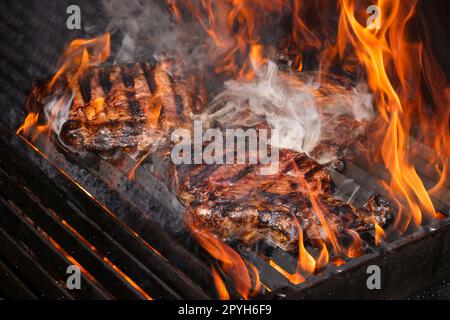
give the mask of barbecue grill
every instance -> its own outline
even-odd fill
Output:
[[[26,105],[38,105],[32,88],[42,88],[54,75],[62,52],[70,41],[79,38],[92,38],[111,28],[109,15],[101,2],[81,1],[76,2],[82,10],[82,30],[68,30],[66,25],[68,1],[35,1],[29,5],[12,1],[1,3],[1,84],[4,89],[1,98],[4,112],[0,114],[0,144],[3,151],[0,160],[0,299],[186,299],[247,298],[236,282],[193,234],[183,219],[184,205],[163,181],[152,173],[165,170],[165,164],[149,158],[139,159],[138,165],[129,158],[116,162],[94,152],[82,157],[63,146],[54,135],[38,134],[42,118],[26,134],[19,129],[27,117]],[[448,280],[450,276],[450,189],[447,170],[443,179],[428,165],[438,151],[417,140],[411,161],[426,186],[433,186],[440,178],[445,185],[429,197],[439,217],[420,226],[382,237],[371,229],[361,235],[360,254],[330,258],[330,263],[311,273],[302,275],[302,281],[292,280],[298,264],[298,254],[263,243],[250,247],[229,240],[226,244],[246,262],[252,287],[260,288],[250,296],[255,299],[392,298],[423,298],[433,294],[448,298]],[[362,157],[345,160],[345,167],[327,167],[333,186],[332,195],[361,208],[372,196],[393,199],[381,181],[386,181],[389,171],[380,165],[373,167]],[[429,24],[419,32],[426,32],[438,62],[448,77],[450,66],[447,53],[450,48],[446,32],[444,2],[419,1],[417,5],[418,16]],[[111,31],[111,54],[104,64],[113,65],[123,51],[124,35],[119,28]],[[82,290],[72,290],[67,287],[68,269],[73,264],[81,270]],[[380,267],[382,290],[369,290],[367,286],[368,266]],[[155,1],[152,5],[172,14],[165,1]],[[317,260],[321,250],[309,248]],[[146,64],[141,54],[134,63]],[[208,91],[217,84],[212,81],[207,86]],[[305,57],[303,64],[309,64],[310,55]],[[225,286],[226,295],[219,290]]]

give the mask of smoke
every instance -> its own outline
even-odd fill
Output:
[[[279,147],[295,149],[299,148],[305,151],[310,151],[318,143],[321,129],[321,121],[315,105],[315,98],[306,90],[291,92],[290,88],[283,83],[278,74],[278,69],[275,63],[269,61],[267,65],[263,71],[258,71],[256,80],[252,82],[229,81],[225,83],[225,90],[215,97],[209,109],[213,112],[205,116],[209,121],[213,119],[224,125],[241,126],[251,127],[266,120],[270,127],[279,130]]]
[[[320,142],[334,137],[337,120],[341,115],[348,115],[357,121],[370,121],[373,117],[372,97],[365,86],[359,85],[350,88],[336,87],[325,82],[319,77],[303,73],[299,75],[280,71],[274,62],[269,61],[263,67],[255,68],[256,79],[250,82],[246,81],[230,80],[225,82],[223,90],[215,97],[201,117],[207,122],[213,120],[217,121],[224,126],[240,126],[249,127],[266,122],[270,128],[277,129],[280,138],[278,147],[292,149],[310,154]],[[183,19],[183,24],[178,24],[168,5],[169,1],[159,0],[133,0],[125,1],[103,0],[103,5],[110,18],[108,28],[112,33],[118,32],[123,35],[121,46],[115,58],[115,63],[158,60],[168,57],[175,58],[177,68],[181,67],[184,71],[195,70],[204,77],[208,78],[206,86],[214,91],[221,88],[223,84],[218,77],[211,76],[209,67],[215,66],[228,47],[216,48],[211,39],[197,19]],[[274,21],[270,24],[272,32],[279,23],[279,16],[274,15]],[[220,34],[223,43],[227,43],[228,38],[226,34]],[[332,159],[331,155],[319,160],[323,162]],[[263,32],[265,36],[271,32]]]
[[[69,112],[70,106],[73,100],[74,96],[73,94],[66,94],[61,96],[52,96],[48,98],[44,105],[44,114],[53,131],[59,136],[62,126],[65,123],[69,116]]]
[[[184,22],[183,28],[177,25],[175,18],[171,13],[166,1],[160,0],[152,0],[148,1],[138,0],[119,1],[109,0],[103,0],[103,5],[110,19],[107,29],[113,33],[118,32],[123,36],[121,46],[115,58],[114,63],[124,63],[129,62],[159,60],[164,57],[168,56],[178,58],[177,63],[192,67],[200,68],[207,60],[207,49],[205,45],[205,41],[206,37],[203,30],[195,21],[190,22]]]
[[[373,117],[372,95],[362,86],[357,86],[351,90],[339,87],[323,88],[320,82],[315,81],[313,77],[305,81],[291,73],[280,72],[274,62],[268,61],[266,65],[256,71],[256,79],[251,82],[245,82],[233,80],[225,82],[225,89],[215,97],[203,117],[206,122],[218,121],[222,126],[239,126],[250,127],[265,122],[272,128],[277,129],[279,134],[279,143],[276,147],[292,149],[309,154],[319,143],[333,133],[328,130],[340,115],[348,115],[358,121],[369,120]],[[326,90],[326,94],[320,91]]]

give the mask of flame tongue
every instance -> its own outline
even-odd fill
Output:
[[[244,262],[243,258],[233,249],[222,241],[203,229],[199,229],[198,226],[190,225],[193,234],[197,240],[207,252],[221,263],[221,268],[226,275],[233,280],[236,289],[241,296],[246,299],[260,292],[260,283],[258,270],[249,262]],[[213,266],[213,277],[218,293],[220,299],[229,299],[229,294],[223,281],[215,268]]]
[[[106,33],[96,38],[86,40],[82,39],[77,39],[71,42],[67,48],[60,63],[61,67],[55,74],[49,83],[47,88],[51,89],[60,77],[65,74],[68,78],[69,86],[72,87],[77,79],[90,67],[99,65],[105,61],[110,55],[110,33]]]
[[[86,40],[82,39],[73,40],[66,49],[64,54],[59,63],[60,67],[46,86],[44,110],[31,110],[24,123],[17,131],[18,134],[22,132],[27,135],[32,127],[38,128],[38,132],[44,132],[51,133],[50,128],[58,134],[62,124],[64,123],[68,115],[68,110],[73,99],[72,90],[77,84],[79,77],[83,75],[89,67],[96,66],[106,61],[110,54],[110,34],[106,33],[98,37]],[[57,81],[64,77],[67,81],[66,92],[55,94],[52,91]],[[46,125],[38,125],[39,112],[44,111]],[[35,137],[31,137],[33,141]]]
[[[343,60],[346,46],[353,48],[356,57],[365,68],[370,88],[376,95],[377,106],[385,125],[380,133],[382,137],[380,156],[391,177],[390,184],[386,185],[399,206],[399,212],[396,219],[396,226],[404,232],[412,220],[415,225],[421,225],[424,215],[428,218],[436,217],[436,213],[428,193],[411,160],[409,135],[411,134],[413,117],[418,115],[421,121],[419,130],[421,137],[433,137],[437,143],[432,143],[437,153],[433,162],[439,164],[443,171],[447,170],[447,159],[449,155],[448,100],[437,98],[443,92],[435,89],[448,90],[442,83],[442,76],[436,65],[431,63],[429,54],[423,54],[423,46],[421,42],[413,43],[407,40],[407,22],[413,17],[416,1],[400,4],[399,0],[378,1],[381,12],[381,30],[376,30],[358,23],[354,1],[342,0],[337,47],[337,51]],[[436,110],[438,114],[432,118],[427,117],[422,104],[420,81],[423,77],[427,81],[437,103]],[[442,177],[435,188],[442,185]],[[446,104],[447,110],[442,109],[442,104]],[[430,143],[429,139],[425,138],[423,142]],[[436,84],[432,83],[433,78]]]

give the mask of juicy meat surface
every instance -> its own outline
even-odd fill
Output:
[[[331,189],[331,179],[325,167],[303,154],[291,150],[281,149],[280,154],[280,163],[278,173],[271,175],[260,175],[258,165],[199,165],[191,170],[182,167],[178,169],[178,178],[180,182],[178,193],[180,199],[188,209],[188,222],[208,230],[224,240],[236,240],[246,245],[252,245],[260,241],[265,241],[286,250],[292,250],[296,248],[298,240],[297,220],[307,240],[320,237],[320,227],[325,223],[340,232],[350,228],[360,233],[372,229],[375,222],[383,226],[390,220],[392,213],[390,206],[380,197],[371,197],[364,208],[357,208],[332,196]]]
[[[147,152],[163,132],[165,136],[173,129],[179,127],[186,127],[193,112],[201,112],[206,98],[198,80],[191,76],[177,78],[169,73],[170,63],[162,62],[155,66],[145,63],[105,68],[92,68],[80,77],[73,88],[73,100],[68,112],[68,116],[61,129],[60,136],[62,143],[73,151],[80,153],[91,151],[95,152],[106,158],[113,158],[125,154],[133,155]]]
[[[186,207],[186,216],[188,223],[199,225],[223,240],[237,240],[246,245],[252,245],[260,241],[266,241],[285,250],[295,249],[298,239],[297,224],[301,227],[305,238],[318,238],[324,223],[332,226],[339,232],[349,228],[361,232],[371,229],[375,222],[382,226],[391,219],[392,208],[381,197],[372,197],[363,208],[357,208],[332,196],[332,181],[326,168],[306,154],[287,149],[280,149],[278,172],[268,175],[261,175],[261,165],[240,164],[226,165],[209,164],[193,165],[174,165],[170,160],[170,134],[173,129],[182,127],[192,131],[192,114],[201,114],[206,103],[206,95],[204,87],[194,75],[177,76],[170,73],[170,63],[162,62],[155,66],[145,63],[105,68],[92,68],[76,81],[73,87],[73,99],[60,132],[60,139],[70,150],[80,153],[91,151],[109,159],[119,157],[124,154],[146,154],[150,152],[162,162],[167,170],[159,178],[164,181]],[[336,148],[346,148],[351,140],[346,138],[352,131],[361,131],[355,121],[343,114],[329,131],[338,130],[338,140],[325,141],[314,151],[320,155],[329,152],[334,153]],[[154,142],[158,142],[158,148],[152,149]]]

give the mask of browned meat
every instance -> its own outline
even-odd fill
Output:
[[[296,247],[298,237],[294,219],[298,220],[306,238],[318,238],[323,219],[319,217],[319,208],[327,224],[335,226],[338,231],[352,229],[362,232],[372,228],[375,222],[383,226],[391,219],[392,208],[379,197],[372,197],[364,208],[356,208],[332,196],[331,180],[326,168],[305,154],[286,149],[279,149],[279,171],[271,175],[261,175],[259,165],[236,164],[232,165],[174,165],[170,161],[171,143],[169,139],[171,130],[181,127],[192,129],[192,114],[201,113],[206,102],[206,96],[203,85],[193,76],[178,76],[170,72],[170,63],[163,62],[155,67],[149,64],[136,64],[106,68],[92,68],[79,79],[73,89],[73,100],[60,133],[60,140],[72,150],[80,153],[88,151],[95,152],[107,158],[114,158],[119,155],[147,153],[157,139],[160,147],[151,154],[162,162],[162,170],[157,177],[166,183],[170,190],[174,191],[187,209],[187,222],[200,225],[224,240],[235,239],[246,245],[252,245],[262,240],[289,251]],[[359,122],[345,115],[341,115],[336,123],[330,121],[329,129],[338,131],[338,139],[324,140],[317,148],[318,157],[328,152],[335,154],[337,149],[346,149],[353,139],[346,139],[354,130],[358,131]],[[267,127],[267,123],[263,122],[258,126]]]
[[[375,222],[383,226],[392,218],[392,208],[381,197],[372,197],[364,208],[357,208],[331,196],[331,181],[326,169],[315,161],[303,154],[288,150],[280,150],[280,165],[278,173],[273,175],[260,175],[258,165],[199,165],[191,170],[181,167],[177,170],[180,183],[178,194],[188,209],[189,222],[205,228],[224,240],[235,239],[246,245],[251,245],[263,240],[285,250],[291,250],[296,248],[298,236],[293,218],[299,221],[306,238],[318,238],[317,228],[312,228],[313,225],[320,226],[321,222],[310,199],[313,194],[316,206],[324,214],[327,224],[335,226],[339,233],[346,229],[351,229],[362,232],[373,228]]]
[[[208,201],[197,206],[192,206],[188,212],[190,222],[205,228],[225,241],[232,239],[237,240],[244,245],[253,245],[261,240],[288,251],[296,249],[298,238],[298,233],[294,223],[294,218],[298,221],[303,231],[305,239],[320,238],[320,233],[312,226],[321,226],[321,222],[316,215],[309,199],[296,193],[284,196],[262,192],[258,192],[248,198],[239,199],[239,201],[217,201],[213,195]],[[358,209],[329,195],[319,197],[319,202],[324,211],[327,223],[337,227],[337,232],[342,232],[346,229],[352,229],[360,233],[373,229],[374,221],[383,227],[392,217],[392,209],[386,205],[383,210],[373,211],[365,209]],[[368,202],[374,202],[382,199],[373,196]]]
[[[74,97],[69,110],[68,118],[62,126],[60,138],[64,145],[77,152],[93,151],[107,158],[113,158],[124,153],[129,155],[145,153],[158,138],[161,131],[166,137],[173,128],[189,126],[190,121],[186,121],[192,114],[195,106],[197,112],[202,110],[206,98],[202,96],[205,91],[200,89],[199,81],[195,81],[195,77],[189,75],[189,81],[182,78],[174,78],[169,71],[169,62],[163,62],[154,67],[147,63],[118,66],[107,68],[93,68],[89,70],[80,78],[73,91]]]

